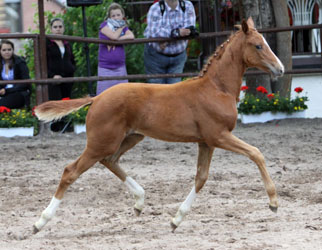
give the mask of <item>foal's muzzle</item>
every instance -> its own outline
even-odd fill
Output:
[[[278,69],[275,71],[273,73],[275,77],[280,77],[284,75],[284,67],[279,69]]]
[[[272,65],[268,65],[268,67],[270,70],[271,75],[273,79],[277,79],[278,77],[282,77],[284,74],[284,65],[280,63],[278,64]]]

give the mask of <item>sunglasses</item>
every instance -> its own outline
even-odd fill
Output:
[[[54,29],[58,28],[62,28],[64,26],[60,25],[57,25],[59,26],[53,26]]]

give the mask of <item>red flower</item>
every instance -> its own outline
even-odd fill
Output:
[[[268,92],[265,87],[261,86],[260,86],[256,88],[257,91],[263,93],[263,94],[267,94]]]
[[[34,106],[32,109],[32,116],[36,116],[35,111],[33,110],[35,110],[37,106]]]
[[[267,95],[267,96],[270,100],[274,98],[276,96],[272,93],[270,94]]]
[[[5,112],[10,113],[11,111],[12,110],[4,106],[0,106],[0,113],[4,113]]]
[[[70,98],[68,97],[64,98],[62,98],[63,101],[70,100]]]
[[[242,86],[241,89],[241,91],[245,91],[249,89],[249,87],[247,86]]]
[[[296,87],[294,90],[295,92],[300,93],[303,91],[303,88],[299,87]]]

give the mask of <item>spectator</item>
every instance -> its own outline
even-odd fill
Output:
[[[74,57],[71,46],[67,41],[46,39],[47,57],[47,62],[48,78],[52,78],[57,79],[64,77],[73,77],[75,70],[75,64]],[[70,98],[72,90],[73,83],[58,83],[56,84],[50,84],[48,87],[49,100],[60,100],[64,98]],[[55,18],[50,21],[51,33],[54,35],[64,35],[64,21],[60,18]]]
[[[52,78],[57,79],[64,77],[73,77],[75,70],[75,63],[74,56],[72,50],[71,45],[66,41],[55,39],[46,39],[47,57],[47,68],[48,78]],[[55,84],[48,84],[48,92],[49,100],[56,100],[67,99],[71,97],[73,83],[69,82],[64,83],[60,82]],[[64,35],[64,21],[60,18],[55,18],[50,21],[51,34],[56,35]],[[51,130],[55,132],[64,131],[66,124],[66,120],[51,123]],[[67,131],[71,131],[73,127],[69,126]]]
[[[195,26],[196,18],[193,4],[189,1],[183,0],[162,0],[154,3],[150,8],[147,15],[147,27],[144,33],[146,38],[164,37],[168,38],[171,37],[175,38],[182,37],[186,37],[195,33]],[[145,44],[144,57],[145,70],[146,74],[182,73],[186,59],[187,59],[186,50],[188,42],[187,40],[179,40],[172,42],[165,42]],[[180,81],[180,78],[159,78],[157,79],[149,79],[148,82],[153,83],[174,83]]]
[[[125,15],[124,9],[120,5],[116,3],[112,3],[108,8],[106,17],[104,21],[100,26],[99,31],[99,39],[106,40],[117,40],[134,39],[134,35],[129,29],[124,19]],[[99,44],[98,61],[98,76],[118,76],[127,75],[125,60],[125,53],[123,45],[111,46],[104,44]],[[108,80],[98,81],[97,85],[96,94],[98,95],[108,88],[120,83],[124,83],[129,81],[124,79],[125,80]]]
[[[9,40],[2,40],[0,43],[0,70],[1,68],[0,80],[14,80],[29,79],[29,70],[23,58],[18,56],[14,54],[14,43]],[[30,84],[0,84],[0,106],[4,106],[11,109],[19,108],[23,108],[25,106],[29,107],[30,101],[30,93],[31,91]]]

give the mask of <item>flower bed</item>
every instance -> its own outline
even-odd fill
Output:
[[[32,114],[32,111],[29,111],[25,109],[10,109],[3,106],[1,106],[0,109],[0,128],[7,128],[28,127],[34,127],[37,121],[36,117]]]
[[[84,132],[86,132],[86,124],[85,126],[86,121],[86,117],[89,107],[90,106],[85,106],[77,111],[73,112],[68,116],[71,120],[74,126],[74,132],[77,134]]]
[[[72,124],[73,122],[74,126],[75,124],[82,125],[86,123],[86,117],[89,107],[90,106],[86,106],[82,108],[77,111],[73,112],[67,116],[72,120]]]
[[[251,94],[247,93],[248,87],[244,86],[240,89],[246,92],[244,98],[239,102],[238,110],[239,114],[244,115],[256,115],[261,114],[265,112],[292,114],[305,110],[309,107],[304,103],[309,99],[305,96],[300,96],[300,93],[304,90],[300,87],[295,88],[294,91],[297,92],[297,96],[293,99],[279,96],[279,94],[275,94],[271,93],[269,95],[267,91],[264,87],[260,86],[255,90],[261,93],[262,97],[257,97]]]
[[[0,136],[8,137],[17,136],[32,136],[34,132],[34,127],[37,123],[37,119],[33,116],[32,112],[25,109],[10,109],[3,106],[1,106],[0,109]]]

